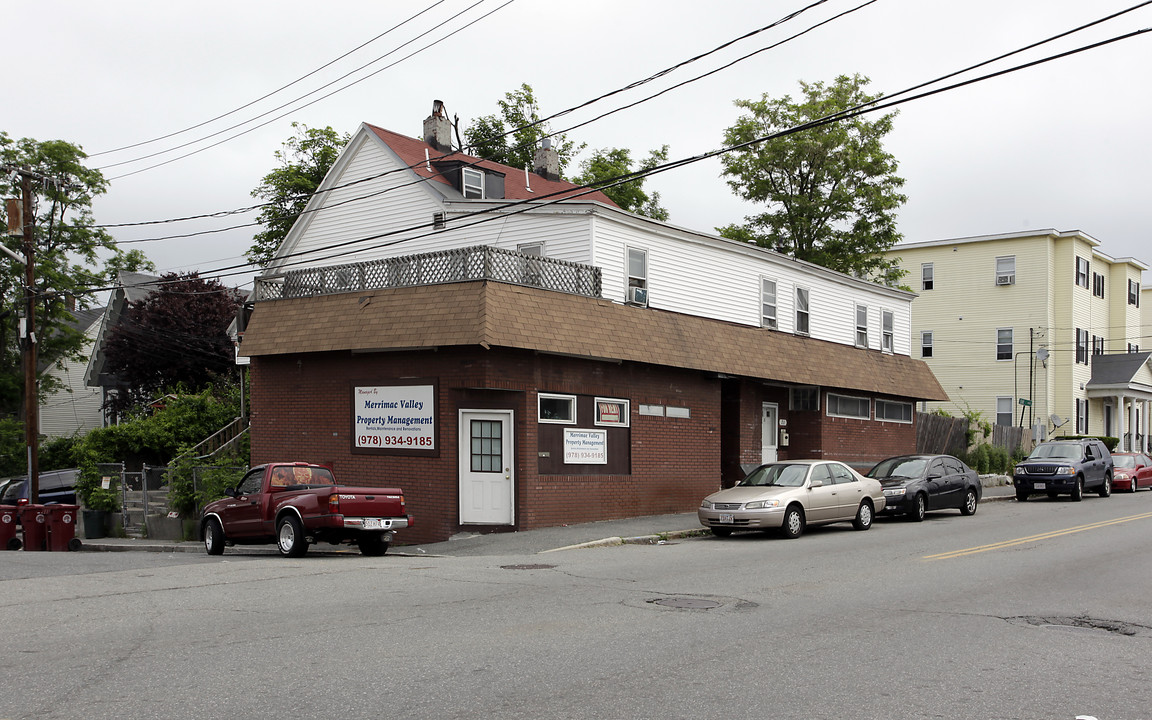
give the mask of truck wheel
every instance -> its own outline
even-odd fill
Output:
[[[365,556],[374,557],[385,555],[389,547],[389,543],[384,541],[382,535],[377,533],[362,534],[358,540],[358,544],[361,554]]]
[[[221,555],[224,551],[224,534],[219,522],[215,518],[211,518],[205,526],[204,537],[205,550],[208,555]]]
[[[1081,477],[1077,477],[1075,481],[1075,485],[1072,492],[1071,497],[1072,500],[1077,502],[1082,501],[1083,495],[1083,480]]]
[[[295,515],[287,514],[279,522],[277,528],[277,545],[282,556],[290,558],[296,558],[304,556],[307,551],[308,546],[300,520]]]

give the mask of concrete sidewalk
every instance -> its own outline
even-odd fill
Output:
[[[699,523],[694,510],[688,513],[657,515],[536,529],[525,531],[488,533],[462,532],[443,542],[414,545],[393,545],[388,552],[395,555],[424,556],[476,556],[527,555],[579,548],[642,543],[646,544],[709,533]],[[205,552],[201,542],[180,542],[127,538],[102,538],[83,541],[83,550],[98,551]],[[1015,499],[1012,485],[994,484],[984,487],[982,503]],[[225,555],[278,555],[277,547],[271,545],[234,546],[225,550]],[[309,547],[308,554],[358,554],[356,547],[320,544]]]

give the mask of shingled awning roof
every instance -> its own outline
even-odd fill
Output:
[[[505,347],[599,359],[655,364],[805,385],[819,385],[901,397],[937,401],[948,400],[945,392],[923,360],[695,316],[621,305],[610,301],[493,282],[478,281],[380,290],[256,303],[239,352],[251,357],[302,352],[395,350],[456,346]]]

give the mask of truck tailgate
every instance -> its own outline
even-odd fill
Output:
[[[339,513],[347,517],[396,518],[405,516],[406,513],[401,489],[391,488],[336,487],[332,492],[338,496]]]

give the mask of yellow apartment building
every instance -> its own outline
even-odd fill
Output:
[[[1147,431],[1152,403],[1152,366],[1149,361],[1152,344],[1147,296],[1140,282],[1148,264],[1133,258],[1112,258],[1099,249],[1100,241],[1080,231],[1037,230],[1025,232],[899,244],[888,253],[908,273],[904,281],[918,294],[911,311],[913,357],[924,358],[951,399],[947,402],[923,402],[926,411],[942,408],[954,415],[976,410],[991,423],[1032,427],[1034,438],[1082,434],[1120,437],[1117,450],[1148,449]]]

